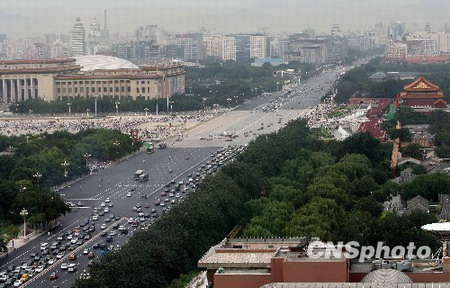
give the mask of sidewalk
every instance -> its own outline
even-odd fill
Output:
[[[35,231],[24,237],[23,235],[9,241],[6,246],[7,246],[8,250],[6,253],[0,253],[0,258],[2,258],[7,257],[9,253],[27,244],[31,241],[37,238],[46,233],[45,231],[39,233]]]

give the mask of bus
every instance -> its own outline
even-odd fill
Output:
[[[143,174],[145,174],[144,170],[137,170],[134,174],[134,179],[136,180],[140,180],[140,176]]]
[[[153,143],[149,142],[145,142],[144,146],[146,150],[147,153],[150,154],[154,153],[154,148]]]

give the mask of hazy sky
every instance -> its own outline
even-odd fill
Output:
[[[315,28],[319,32],[329,32],[332,23],[339,23],[342,30],[363,29],[379,21],[386,23],[397,20],[407,22],[407,24],[418,23],[421,28],[428,21],[435,29],[450,21],[450,0],[0,0],[0,33],[5,33],[13,37],[30,35],[42,35],[46,33],[70,33],[76,17],[80,17],[86,29],[96,15],[103,25],[103,9],[108,11],[107,25],[110,31],[133,34],[136,27],[141,25],[156,24],[169,31],[182,32],[199,30],[203,20],[207,28],[219,32],[250,32],[259,31],[266,26],[269,33],[282,32],[298,32],[309,26]]]

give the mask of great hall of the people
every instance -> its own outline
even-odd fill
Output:
[[[53,101],[67,97],[69,98],[110,97],[115,99],[136,98],[146,99],[167,98],[175,94],[183,94],[185,90],[185,72],[182,64],[176,63],[139,67],[125,60],[115,57],[94,55],[96,56],[83,56],[75,58],[38,60],[16,60],[0,62],[0,103],[14,103],[31,99],[38,99],[46,101]]]

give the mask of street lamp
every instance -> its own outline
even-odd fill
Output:
[[[170,107],[170,114],[173,114],[173,107],[174,101],[169,101]]]
[[[119,158],[118,153],[119,155],[118,151],[118,147],[120,144],[120,142],[116,141],[114,141],[113,144],[116,148],[116,152],[117,162]]]
[[[87,153],[86,152],[83,156],[85,159],[85,165],[87,168],[88,164],[88,158],[92,157],[91,156],[91,154]]]
[[[25,138],[26,138],[26,142],[28,146],[30,136],[27,135]]]
[[[72,103],[68,102],[67,104],[68,106],[68,111],[70,117],[71,114],[71,107]]]
[[[148,110],[148,108],[144,108],[146,118],[148,115],[149,108]]]
[[[117,115],[119,115],[119,108],[120,102],[119,101],[115,101],[115,104]]]
[[[23,231],[24,235],[24,238],[26,238],[26,217],[27,217],[29,213],[28,212],[24,207],[20,212],[20,216],[24,218],[24,231],[23,229],[24,233]]]
[[[42,174],[38,172],[37,171],[34,175],[33,173],[33,177],[36,178],[37,185],[38,183],[39,185],[39,181],[42,176]]]
[[[67,168],[67,166],[71,165],[65,160],[61,165],[64,167],[64,177],[67,177],[68,173]]]
[[[281,90],[279,88],[280,82],[277,81],[276,83],[277,85],[277,91]]]

